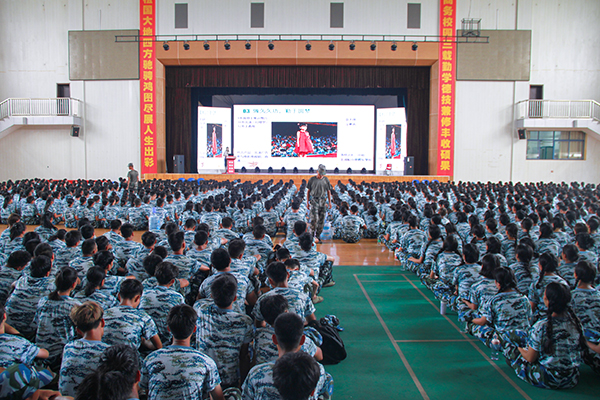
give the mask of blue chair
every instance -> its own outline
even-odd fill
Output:
[[[194,178],[188,178],[188,180],[186,181],[191,182],[196,181],[196,179]]]
[[[414,183],[419,183],[421,182],[417,179],[415,179],[411,182]]]
[[[422,183],[429,184],[429,180],[425,179],[422,181]]]
[[[203,178],[198,178],[197,182],[198,180],[198,184],[200,184],[200,182],[206,180]]]
[[[439,183],[439,180],[435,179],[431,181],[433,182],[431,183]]]
[[[185,181],[185,178],[179,178],[178,181]]]

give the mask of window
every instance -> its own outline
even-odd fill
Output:
[[[407,12],[407,29],[421,29],[421,3],[408,3]]]
[[[175,4],[175,29],[188,29],[188,3],[181,3],[179,4]]]
[[[344,24],[344,3],[330,3],[330,28],[343,28]]]
[[[264,28],[264,3],[251,3],[251,28]]]
[[[529,131],[527,138],[527,160],[584,160],[585,138],[585,133],[578,131]]]

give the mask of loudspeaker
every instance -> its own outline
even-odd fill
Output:
[[[522,140],[526,139],[526,130],[524,129],[518,129],[518,136],[520,140]]]
[[[406,156],[404,160],[404,175],[414,175],[414,156]]]
[[[79,137],[80,129],[80,127],[78,126],[72,126],[71,129],[70,136],[75,137]]]
[[[181,173],[179,174],[185,173],[185,156],[183,155],[174,155],[173,158],[173,172],[176,173]]]

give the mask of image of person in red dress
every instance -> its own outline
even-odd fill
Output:
[[[296,152],[299,156],[304,157],[308,154],[313,153],[314,149],[313,144],[310,137],[310,133],[307,130],[307,124],[299,124],[299,130],[297,131]]]
[[[217,155],[217,141],[216,126],[213,125],[212,130],[212,153],[213,157],[216,157]]]
[[[390,154],[391,152],[391,157],[394,158],[396,154],[396,140],[395,127],[392,127],[391,138],[391,149]]]

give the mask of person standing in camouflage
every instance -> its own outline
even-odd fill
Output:
[[[324,226],[326,211],[326,207],[331,208],[331,193],[332,187],[326,175],[326,166],[320,163],[316,177],[311,177],[307,185],[307,207],[310,212],[310,216],[311,230],[315,237],[315,242],[318,242]]]

